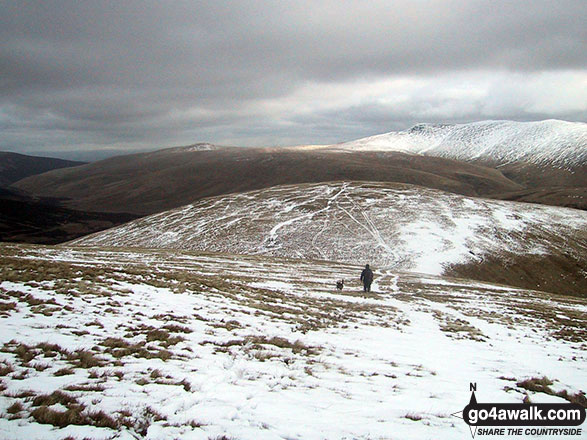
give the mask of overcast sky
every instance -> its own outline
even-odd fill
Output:
[[[39,153],[56,151],[150,149],[205,141],[223,145],[256,146],[338,142],[409,127],[420,122],[467,122],[486,119],[538,120],[552,118],[585,122],[587,114],[587,0],[560,0],[362,1],[277,1],[105,1],[0,0],[0,150]]]

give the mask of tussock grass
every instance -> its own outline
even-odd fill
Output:
[[[14,371],[13,366],[8,363],[2,362],[0,365],[0,377],[2,377],[6,376]]]
[[[171,321],[183,323],[187,323],[190,319],[189,317],[181,316],[174,315],[169,313],[166,313],[162,314],[157,314],[152,316],[152,318],[158,320],[156,321],[161,321],[166,322]],[[177,330],[172,330],[168,328],[172,332]],[[172,326],[175,324],[168,324]],[[167,327],[167,325],[163,327]]]
[[[273,337],[269,338],[262,336],[252,335],[241,339],[237,339],[218,344],[209,341],[205,341],[201,344],[213,344],[217,346],[219,351],[228,351],[230,347],[237,346],[243,347],[246,351],[257,350],[263,351],[267,349],[267,346],[272,346],[284,349],[289,349],[295,354],[316,355],[320,353],[321,347],[308,346],[299,340],[292,342],[285,338],[281,337]],[[269,356],[265,356],[265,360],[269,358]],[[264,357],[260,353],[259,357]]]
[[[66,391],[77,392],[101,392],[105,390],[106,388],[103,384],[90,383],[88,384],[70,385],[64,388]]]
[[[144,437],[147,433],[149,426],[154,422],[162,421],[166,420],[166,417],[157,411],[152,408],[148,406],[143,409],[140,419],[135,421],[134,426],[135,431],[140,435]]]
[[[235,329],[239,329],[244,327],[236,320],[232,320],[226,321],[222,320],[218,322],[211,323],[211,326],[215,328],[225,328],[226,330],[231,331]]]
[[[29,414],[37,423],[50,425],[61,428],[71,425],[83,425],[107,428],[117,430],[124,426],[144,436],[152,422],[166,420],[164,416],[150,407],[145,408],[139,418],[132,418],[132,413],[126,410],[120,410],[116,416],[109,414],[102,410],[94,411],[88,411],[85,405],[81,403],[73,396],[59,390],[47,395],[40,395],[33,398],[31,407],[35,408]],[[67,411],[58,411],[50,407],[58,403],[65,407]],[[14,406],[15,414],[25,410],[21,403],[20,406]],[[78,391],[88,391],[87,387],[69,387]]]
[[[110,349],[123,348],[128,348],[131,344],[125,340],[121,338],[120,338],[109,337],[104,340],[103,340],[101,344],[102,346]]]
[[[28,399],[28,398],[36,396],[36,393],[30,390],[25,390],[17,392],[13,392],[5,394],[6,397],[22,399]]]
[[[488,339],[480,330],[470,324],[468,321],[450,316],[435,309],[432,314],[439,323],[440,329],[442,331],[450,334],[459,339],[464,338],[474,340],[482,343]]]
[[[11,341],[3,346],[1,351],[14,354],[20,361],[22,366],[37,368],[47,368],[50,366],[45,364],[40,364],[36,366],[30,363],[39,357],[52,358],[58,357],[68,361],[75,367],[80,368],[91,368],[105,365],[104,361],[98,358],[90,351],[85,350],[69,351],[56,344],[42,343],[32,346]]]
[[[187,333],[185,334],[193,333],[191,329],[187,327],[175,324],[167,324],[162,327],[162,329],[163,329],[173,333]]]
[[[32,406],[50,406],[59,403],[66,407],[77,404],[77,400],[72,396],[61,391],[57,390],[50,394],[40,395],[36,396],[32,401]]]
[[[129,333],[125,336],[129,337],[144,336],[147,343],[152,342],[157,342],[165,348],[175,345],[185,340],[184,336],[178,335],[171,335],[171,330],[164,328],[158,328],[142,324],[138,326],[129,328]],[[126,344],[131,345],[117,338],[118,342],[123,345]],[[191,330],[181,327],[181,329],[191,331]]]
[[[36,422],[42,424],[49,424],[56,427],[62,428],[71,425],[86,425],[109,428],[115,430],[120,427],[120,423],[103,411],[92,412],[88,413],[83,413],[84,407],[82,406],[67,409],[67,411],[62,412],[54,410],[45,406],[42,406],[32,411],[31,415]]]
[[[147,342],[158,341],[164,342],[168,340],[170,336],[170,334],[168,331],[159,329],[155,329],[148,331],[146,334],[146,340]]]
[[[152,348],[148,349],[141,343],[131,343],[121,338],[106,338],[101,345],[107,348],[109,353],[115,358],[119,359],[128,356],[148,359],[159,358],[163,360],[167,360],[172,357],[172,353],[165,349],[160,349]]]
[[[553,385],[553,381],[552,381],[545,376],[541,378],[532,378],[517,382],[516,385],[527,390],[537,392],[547,393],[549,394],[553,392],[550,388],[550,385]]]
[[[405,415],[404,414],[404,418],[414,421],[419,421],[423,419],[423,417],[419,414],[412,412],[410,412]]]
[[[96,357],[92,352],[84,350],[80,350],[69,354],[68,360],[73,362],[74,366],[80,368],[87,369],[95,367],[101,367],[106,365],[106,362]]]
[[[9,316],[10,314],[9,312],[17,309],[17,304],[14,302],[4,302],[0,301],[0,316]]]
[[[27,378],[29,373],[29,371],[27,370],[23,370],[18,374],[14,374],[12,377],[13,380],[23,380]]]
[[[8,407],[6,410],[7,413],[13,415],[19,413],[25,409],[21,402],[17,401]]]
[[[553,391],[550,387],[554,382],[545,376],[541,378],[532,378],[517,382],[516,385],[519,387],[529,391],[544,393],[550,395],[560,397],[571,403],[575,403],[587,409],[587,398],[584,392],[581,391],[571,395],[566,389],[558,392]]]
[[[45,370],[51,368],[51,365],[42,363],[33,363],[35,364],[31,364],[31,365],[35,370],[40,372]]]

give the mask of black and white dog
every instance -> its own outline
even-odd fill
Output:
[[[336,286],[337,290],[342,291],[344,286],[344,279],[340,280],[336,282]]]

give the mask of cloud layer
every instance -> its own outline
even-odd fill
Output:
[[[550,118],[585,120],[587,113],[587,37],[584,24],[587,8],[585,1],[486,2],[473,0],[449,1],[252,1],[119,2],[101,1],[24,1],[0,2],[0,150],[35,151],[117,148],[146,149],[202,141],[238,145],[279,145],[309,143],[331,143],[406,127],[418,122],[461,122],[483,119],[532,120]]]

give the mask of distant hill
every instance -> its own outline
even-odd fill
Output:
[[[289,148],[244,148],[216,147],[206,143],[192,146],[117,157],[73,168],[57,170],[19,181],[14,186],[42,196],[64,198],[68,207],[86,211],[130,212],[137,214],[149,214],[163,211],[206,197],[265,188],[282,184],[308,183],[338,180],[355,180],[409,183],[474,196],[483,196],[520,190],[524,187],[508,179],[499,171],[486,167],[442,158],[421,156],[397,152],[358,152],[351,154],[341,154],[328,149],[295,147]]]
[[[51,170],[78,166],[84,164],[84,162],[79,162],[47,157],[32,156],[9,152],[0,152],[0,186],[6,186],[24,178],[46,172]]]
[[[587,214],[577,210],[466,197],[416,186],[368,182],[335,182],[331,183],[280,186],[262,190],[205,199],[193,204],[140,219],[119,227],[76,240],[73,244],[87,246],[111,246],[200,250],[241,254],[328,260],[351,263],[363,262],[398,271],[408,271],[438,275],[451,275],[533,289],[580,296],[587,292],[587,281],[584,274],[587,269]]]
[[[587,164],[587,124],[580,122],[569,122],[557,120],[547,120],[532,122],[498,121],[483,121],[465,124],[419,124],[406,131],[391,132],[337,145],[342,149],[354,151],[401,151],[467,161],[479,160],[500,165],[518,163],[553,166],[561,168],[570,168]]]
[[[466,124],[419,124],[406,131],[386,133],[332,146],[332,148],[347,152],[370,151],[399,151],[427,156],[441,157],[474,163],[498,169],[509,179],[523,186],[522,190],[501,194],[493,194],[495,198],[576,208],[587,209],[587,123],[555,120],[532,122],[496,121],[483,121]]]
[[[56,201],[40,199],[13,189],[0,187],[0,241],[43,244],[58,244],[85,235],[113,227],[137,218],[135,215],[120,213],[88,213],[59,207]]]
[[[130,212],[143,215],[164,211],[206,197],[270,187],[275,185],[346,180],[409,183],[471,196],[479,196],[587,209],[587,124],[551,120],[538,122],[486,121],[468,124],[450,125],[420,124],[407,131],[390,133],[330,146],[306,146],[283,148],[246,148],[222,147],[206,144],[164,149],[154,152],[115,157],[73,168],[62,169],[26,178],[15,183],[16,187],[41,196],[67,199],[67,207],[84,211]]]

